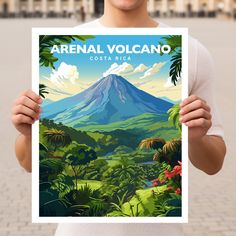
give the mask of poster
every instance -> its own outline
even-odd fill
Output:
[[[179,104],[187,95],[188,78],[187,73],[187,30],[182,28],[144,29],[86,29],[64,28],[33,28],[32,78],[33,90],[43,98],[41,118],[33,125],[32,146],[33,153],[32,204],[32,214],[33,222],[97,222],[116,223],[187,222],[188,187],[187,176],[187,128],[179,123]]]

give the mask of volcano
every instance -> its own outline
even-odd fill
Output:
[[[108,124],[113,122],[122,121],[132,117],[138,116],[145,113],[150,113],[163,114],[167,112],[167,110],[173,106],[173,104],[169,102],[153,96],[137,88],[121,76],[111,74],[105,77],[104,77],[82,92],[55,102],[45,106],[41,115],[41,119],[45,118],[53,120],[58,123],[60,122],[66,125],[74,127],[79,127],[84,125],[103,124]]]

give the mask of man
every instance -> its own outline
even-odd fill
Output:
[[[225,144],[223,138],[223,131],[214,101],[213,96],[212,85],[214,78],[214,69],[212,59],[207,49],[194,38],[189,37],[189,97],[181,103],[180,121],[186,125],[189,131],[189,159],[195,167],[210,175],[217,173],[222,167],[226,151]],[[55,236],[73,236],[77,235],[88,236],[111,236],[119,236],[123,235],[134,236],[141,236],[145,235],[154,236],[182,235],[182,229],[181,225],[175,224],[120,224],[60,224],[56,232]],[[147,0],[105,0],[104,10],[104,14],[100,19],[78,26],[78,31],[80,27],[129,27],[165,27],[167,26],[152,19],[148,14],[147,9]],[[40,106],[42,99],[29,89],[14,102],[12,120],[15,126],[21,134],[16,141],[16,155],[20,163],[27,171],[31,171],[31,126],[39,117],[41,110]]]

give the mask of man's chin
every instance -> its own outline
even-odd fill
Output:
[[[134,10],[139,7],[143,4],[143,1],[131,0],[122,0],[114,1],[114,0],[112,1],[114,6],[119,9],[123,11],[130,11]]]

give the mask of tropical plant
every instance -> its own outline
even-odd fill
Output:
[[[159,175],[157,179],[152,180],[153,184],[154,187],[158,187],[160,183],[164,183],[166,187],[165,191],[164,192],[160,192],[153,190],[152,190],[154,198],[156,199],[155,203],[156,209],[155,215],[159,215],[163,214],[171,216],[173,216],[177,214],[181,214],[181,185],[182,167],[182,163],[178,161],[178,164],[173,167],[165,163],[162,163],[161,170]]]
[[[97,156],[94,150],[85,145],[85,146],[83,149],[80,145],[73,147],[72,149],[66,152],[63,158],[64,162],[72,168],[75,178],[75,189],[78,189],[78,180],[79,174],[85,167],[84,165],[97,158]]]
[[[112,202],[116,202],[117,200],[117,196],[121,196],[118,193],[118,192],[120,189],[120,187],[118,186],[112,185],[107,181],[103,180],[102,182],[102,186],[100,188],[102,200],[103,198],[107,203]]]
[[[166,142],[164,139],[158,137],[156,138],[149,138],[145,139],[140,142],[139,147],[141,149],[152,149],[157,150],[162,148]]]
[[[171,36],[166,36],[161,38],[166,42],[166,44],[170,46],[171,48],[170,54],[172,54],[171,63],[169,75],[173,84],[176,86],[176,84],[181,75],[182,69],[182,40],[181,35],[169,35]]]
[[[156,163],[149,165],[145,164],[144,163],[141,167],[145,173],[146,177],[147,180],[149,181],[153,179],[157,176],[159,175],[160,171],[160,164],[158,162],[154,162]]]
[[[80,188],[76,190],[72,190],[68,193],[65,195],[65,199],[71,203],[72,203],[72,207],[70,207],[69,212],[70,210],[70,215],[91,216],[101,216],[105,214],[106,214],[107,209],[106,205],[108,203],[104,203],[102,199],[100,199],[100,194],[101,194],[99,189],[92,189],[88,183],[85,183],[87,184],[81,186]]]
[[[64,163],[59,159],[50,158],[47,158],[40,160],[39,166],[40,168],[40,180],[43,181],[50,181],[56,178],[57,175],[62,171],[64,167]]]
[[[179,139],[174,139],[170,141],[167,141],[165,145],[163,146],[162,151],[165,156],[171,155],[169,154],[171,153],[175,153],[180,152],[181,148],[181,140]]]
[[[62,130],[63,131],[70,136],[72,140],[76,142],[78,145],[78,141],[80,143],[85,143],[90,146],[93,147],[97,146],[97,142],[92,138],[85,132],[77,130],[71,127],[66,126],[59,123],[60,124],[55,123],[53,120],[47,119],[42,119],[41,122],[41,126],[45,126],[47,129],[51,129],[53,128],[58,130]]]
[[[63,172],[57,175],[57,177],[52,180],[52,184],[51,188],[58,191],[59,197],[63,198],[65,195],[66,194],[72,190],[73,190],[74,186],[74,176],[71,176],[67,175],[63,170]]]
[[[90,207],[89,205],[76,204],[78,205],[72,205],[68,208],[67,209],[65,217],[66,216],[70,216],[68,217],[75,216],[88,216],[88,212]]]
[[[166,162],[173,167],[174,165],[178,164],[178,161],[181,161],[181,155],[182,143],[180,139],[172,139],[171,141],[167,141],[165,145],[163,147],[161,151],[159,151],[157,159],[160,163],[165,162]]]
[[[108,175],[107,177],[112,180],[111,181],[110,183],[116,185],[120,183],[120,182],[124,180],[131,179],[134,175],[135,177],[136,173],[135,166],[133,162],[127,158],[121,157],[121,158],[118,163],[109,170]]]
[[[126,190],[128,190],[127,194],[127,198],[128,197],[134,194],[137,189],[141,189],[145,187],[146,174],[141,166],[137,165],[127,158],[122,157],[119,162],[119,163],[107,170],[103,175],[105,183],[110,185],[119,186],[115,194],[120,196],[123,195]]]
[[[141,149],[152,149],[156,150],[155,154],[153,156],[153,160],[162,163],[162,162],[166,162],[172,166],[178,163],[178,161],[181,161],[181,140],[179,139],[175,139],[166,142],[164,139],[160,138],[149,138],[142,140],[138,147]]]
[[[91,216],[102,216],[106,215],[108,208],[108,203],[104,202],[103,199],[95,199],[91,197],[91,201],[89,203],[90,208],[89,209],[88,215]]]
[[[48,152],[48,148],[44,145],[45,144],[39,143],[39,150],[42,151]]]
[[[69,135],[64,132],[65,131],[54,129],[48,129],[50,130],[45,130],[43,134],[44,136],[50,144],[54,146],[54,152],[55,152],[57,148],[62,147],[69,145],[72,141]]]
[[[70,202],[74,204],[82,204],[80,205],[88,204],[91,199],[90,198],[90,197],[97,198],[99,197],[99,191],[98,189],[94,190],[91,187],[87,182],[85,185],[83,185],[78,189],[70,191],[69,193],[65,195],[65,198]]]
[[[97,159],[97,155],[95,151],[90,147],[84,144],[79,144],[73,143],[73,146],[72,144],[64,149],[65,153],[63,158],[66,163],[74,165],[84,165],[96,159]]]
[[[94,38],[94,36],[84,35],[78,36],[80,35],[71,35],[73,36],[67,35],[40,35],[39,40],[39,44],[40,48],[39,53],[39,60],[40,66],[50,67],[53,69],[55,69],[54,63],[59,60],[58,59],[58,58],[51,53],[51,48],[55,45],[59,46],[65,44],[70,44],[72,41],[79,40],[83,42],[87,42],[85,41],[92,38]]]
[[[182,42],[181,35],[168,35],[170,36],[166,36],[162,37],[163,41],[164,39],[165,41],[171,48],[170,54],[173,54],[179,50],[179,48],[183,47],[182,46]]]
[[[118,195],[118,203],[111,202],[110,204],[112,205],[112,211],[107,214],[107,216],[111,217],[112,216],[117,216],[132,217],[136,217],[144,215],[144,213],[145,212],[145,214],[149,214],[148,213],[147,209],[145,209],[144,210],[145,206],[142,201],[141,197],[137,194],[136,193],[133,197],[137,199],[137,201],[138,202],[134,203],[130,201],[132,196],[127,199],[127,197],[126,196],[128,191],[126,191],[120,198]],[[138,207],[141,205],[144,211],[143,213],[141,210],[142,209]]]
[[[165,191],[160,192],[155,190],[152,190],[154,201],[155,208],[153,214],[155,216],[181,216],[182,197],[181,196],[181,180],[182,168],[180,163],[180,165],[176,165],[172,170],[170,166],[163,164],[163,169],[164,171],[160,174],[158,178],[154,180],[154,185],[152,186],[156,186],[160,185],[156,182],[158,181],[162,182],[164,181],[167,188],[166,187]]]
[[[67,210],[67,208],[72,204],[66,200],[66,199],[58,197],[58,193],[54,190],[50,189],[45,190],[47,191],[40,191],[40,197],[39,195],[40,201],[40,216],[64,216]]]
[[[43,98],[45,98],[45,94],[49,94],[49,92],[47,90],[47,86],[43,84],[39,84],[39,95]]]
[[[168,119],[179,131],[180,133],[181,131],[181,127],[182,127],[181,125],[179,112],[180,112],[180,105],[178,104],[176,104],[172,106],[167,112],[169,116]]]
[[[158,153],[158,156],[156,156],[156,160],[160,160],[161,162],[166,161],[173,166],[173,165],[177,164],[178,161],[181,161],[181,143],[182,145],[181,139],[177,138],[179,139],[172,139],[171,141],[167,141],[163,147],[161,152]],[[181,130],[182,126],[180,120],[179,121],[180,115],[179,116],[180,109],[180,105],[178,104],[176,104],[172,106],[167,112],[169,116],[168,120],[178,129],[179,133],[180,136],[181,134]]]
[[[180,195],[174,194],[167,191],[165,191],[161,193],[155,193],[154,191],[154,210],[152,215],[161,217],[160,216],[164,217],[173,216],[181,216],[182,213],[181,208],[182,203]]]
[[[171,60],[172,64],[171,63],[169,75],[171,78],[172,83],[176,86],[176,84],[181,75],[182,67],[182,52],[180,51],[178,52],[176,52],[176,54],[172,56]]]
[[[139,206],[141,203],[141,202],[136,203],[135,205],[130,203],[129,201],[128,203],[130,208],[130,212],[131,212],[130,216],[134,217],[138,217],[140,215]]]
[[[106,160],[100,159],[96,159],[92,161],[86,166],[86,174],[84,175],[84,179],[101,180],[104,172],[108,169],[108,164]]]
[[[159,155],[161,150],[165,144],[167,142],[162,138],[156,137],[158,138],[149,138],[145,139],[140,142],[139,147],[141,149],[151,149],[156,150],[156,152],[153,157],[153,160],[156,160],[158,156]]]
[[[49,150],[48,149],[44,144],[40,143],[39,144],[39,152],[40,160],[45,159],[49,157]]]
[[[126,190],[122,195],[121,197],[117,196],[118,203],[112,202],[110,203],[112,207],[112,212],[110,212],[106,215],[110,217],[115,216],[130,216],[124,212],[122,208],[123,205],[125,201],[128,190]]]

